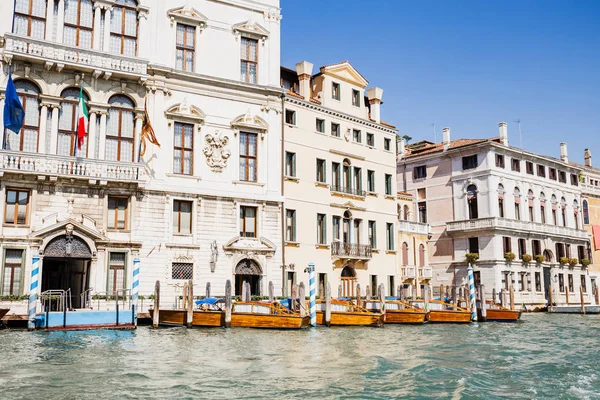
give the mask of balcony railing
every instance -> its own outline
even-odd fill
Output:
[[[331,255],[341,258],[356,259],[368,259],[372,258],[372,248],[370,245],[354,244],[339,242],[333,242],[331,245]]]
[[[431,233],[431,226],[428,224],[417,222],[401,220],[398,223],[398,231],[401,232],[417,234],[427,235]]]
[[[22,174],[43,175],[76,179],[96,180],[105,181],[142,182],[146,180],[146,172],[143,164],[90,159],[83,159],[72,157],[45,154],[14,152],[15,151],[0,150],[0,177],[8,172],[13,172]]]
[[[528,232],[534,232],[553,236],[577,238],[578,239],[587,239],[589,235],[587,231],[580,229],[539,223],[539,222],[524,221],[495,217],[491,217],[462,221],[448,222],[446,225],[447,232],[451,233],[467,231],[481,231],[495,229],[501,229],[513,231]]]
[[[361,190],[349,187],[339,186],[335,185],[331,185],[330,190],[331,192],[340,193],[346,194],[354,196],[364,197],[366,196],[366,192],[365,190]]]
[[[4,59],[9,60],[16,56],[24,56],[45,61],[47,69],[55,65],[61,69],[67,65],[83,70],[87,66],[89,70],[99,74],[103,72],[107,78],[114,73],[118,75],[134,75],[138,77],[147,74],[148,61],[133,57],[112,54],[92,49],[83,48],[12,34],[5,34]]]
[[[416,278],[416,267],[412,266],[405,266],[401,268],[402,276],[403,279],[407,279]]]
[[[432,267],[429,266],[419,267],[419,273],[420,277],[425,279],[429,279],[433,277],[433,274]]]

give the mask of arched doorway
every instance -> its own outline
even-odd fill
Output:
[[[70,235],[61,235],[51,240],[45,247],[43,251],[43,257],[42,284],[41,288],[42,292],[49,290],[70,290],[70,305],[74,308],[82,308],[82,294],[88,290],[90,277],[89,271],[92,257],[92,253],[86,242],[78,236]]]
[[[342,270],[341,274],[342,292],[342,297],[351,297],[355,296],[356,276],[356,272],[353,266],[347,264]]]
[[[242,286],[244,282],[249,282],[251,295],[260,295],[260,283],[262,271],[258,263],[250,259],[242,259],[237,265],[235,271],[235,296],[242,296]]]

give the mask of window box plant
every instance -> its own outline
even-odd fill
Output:
[[[581,263],[583,268],[587,268],[590,265],[591,261],[589,259],[585,258],[581,260]]]
[[[568,264],[569,260],[569,258],[563,256],[559,258],[559,263],[562,265]]]
[[[522,255],[521,258],[524,263],[528,263],[532,261],[532,256],[526,253]]]
[[[535,254],[535,258],[536,262],[540,264],[544,262],[545,261],[545,257],[541,254],[537,254],[536,256]]]
[[[479,258],[479,254],[477,253],[466,253],[465,257],[467,262],[470,264],[471,264],[475,263],[478,259]]]
[[[576,258],[569,258],[569,261],[568,262],[570,267],[573,267],[578,264],[578,259]]]
[[[507,252],[504,257],[506,261],[511,262],[516,258],[516,255],[512,252]]]

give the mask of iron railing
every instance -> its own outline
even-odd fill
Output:
[[[348,258],[363,258],[370,259],[372,256],[372,245],[355,244],[339,242],[333,242],[331,245],[331,255],[334,256]]]
[[[330,191],[332,192],[348,194],[350,195],[364,197],[366,196],[366,191],[364,190],[357,189],[350,187],[341,186],[335,185],[331,185],[330,187]]]

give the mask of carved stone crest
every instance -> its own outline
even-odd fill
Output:
[[[216,131],[214,134],[206,133],[205,140],[205,146],[203,150],[206,157],[207,164],[213,172],[222,172],[227,165],[227,161],[231,154],[231,152],[227,146],[229,141],[228,137]]]

